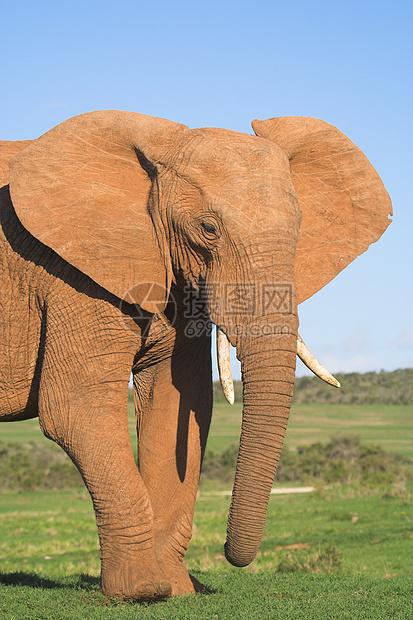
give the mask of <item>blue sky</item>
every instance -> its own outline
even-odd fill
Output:
[[[193,127],[214,126],[250,133],[252,119],[294,115],[318,117],[337,126],[363,150],[380,174],[393,201],[394,221],[383,237],[320,292],[300,306],[300,332],[312,351],[333,373],[413,367],[413,219],[412,215],[413,143],[413,56],[412,45],[413,3],[408,0],[249,0],[165,0],[148,2],[139,0],[0,0],[1,45],[0,50],[0,133],[3,140],[33,139],[69,117],[91,110],[117,108],[167,118]],[[297,374],[305,374],[305,369],[299,362]],[[235,376],[239,378],[239,367],[234,365]]]

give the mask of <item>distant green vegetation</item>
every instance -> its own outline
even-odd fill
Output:
[[[332,435],[340,433],[345,436],[359,437],[362,443],[377,444],[387,451],[404,454],[413,459],[413,413],[411,405],[387,405],[375,404],[371,405],[319,404],[293,404],[287,429],[285,444],[291,449],[295,450],[300,446],[319,442],[327,443]],[[242,403],[238,401],[232,406],[225,402],[215,404],[208,441],[207,449],[219,453],[227,449],[230,445],[239,441],[242,416]]]
[[[413,368],[391,371],[389,372],[382,371],[378,373],[372,372],[362,374],[356,373],[335,375],[343,387],[336,389],[326,384],[316,377],[305,377],[297,378],[295,382],[293,403],[298,404],[302,403],[349,404],[390,404],[413,405]]]
[[[413,478],[412,469],[413,461],[400,454],[394,454],[384,451],[380,446],[361,444],[359,438],[336,435],[324,444],[319,442],[308,445],[301,445],[294,451],[284,448],[278,465],[275,481],[276,485],[290,482],[292,486],[303,485],[312,485],[316,486],[334,484],[349,485],[362,492],[391,485],[395,492],[405,493],[405,483]],[[207,450],[202,469],[201,484],[209,484],[229,486],[233,483],[239,445],[233,444],[220,455]]]
[[[310,376],[301,377],[295,379],[293,404],[394,404],[413,405],[413,368],[391,371],[389,372],[383,371],[379,372],[341,374],[335,375],[341,384],[341,388],[337,389],[326,384],[316,377]],[[214,403],[224,402],[224,397],[218,381],[214,386]],[[242,402],[242,382],[236,381],[234,385],[236,401]]]
[[[79,487],[82,483],[81,477],[73,463],[60,447],[46,440],[42,443],[33,441],[27,444],[7,443],[0,446],[0,485],[2,490],[9,489],[28,491],[39,489],[61,489]]]
[[[332,481],[345,483],[349,478],[345,465],[349,462],[346,455],[362,469],[353,468],[351,482],[361,484],[362,470],[371,459],[375,462],[378,471],[370,478],[377,481],[380,476],[380,462],[388,477],[395,467],[402,477],[405,469],[413,471],[413,418],[411,407],[407,405],[351,405],[301,404],[293,405],[287,430],[286,439],[278,469],[277,483],[310,484],[309,477],[319,478],[319,484]],[[38,419],[2,424],[0,428],[0,481],[3,489],[32,490],[38,488],[44,489],[71,488],[82,483],[79,474],[69,459],[58,446],[44,437],[39,427]],[[215,403],[202,478],[202,484],[208,479],[229,489],[232,485],[242,417],[242,403],[238,402],[231,406],[226,403]],[[136,431],[134,427],[134,412],[130,409],[129,424],[132,446],[136,454]],[[338,462],[342,454],[342,464]]]
[[[287,447],[283,449],[277,471],[276,484],[289,483],[296,486],[303,485],[350,484],[360,491],[392,485],[400,493],[404,492],[407,480],[412,479],[413,460],[401,454],[388,453],[379,446],[361,444],[357,437],[333,436],[326,444],[318,442],[308,445],[301,445],[294,451]],[[37,442],[20,445],[15,443],[3,444],[0,449],[0,481],[2,490],[11,489],[25,491],[44,489],[64,489],[77,487],[83,483],[77,470],[62,450],[52,443],[46,442],[42,445]],[[206,452],[201,475],[201,487],[231,488],[235,472],[238,449],[238,444],[233,444],[219,454],[210,450]]]

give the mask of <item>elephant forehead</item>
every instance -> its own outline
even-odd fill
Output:
[[[192,183],[203,185],[212,180],[222,186],[236,183],[242,187],[264,185],[271,179],[286,183],[290,180],[289,167],[289,162],[284,152],[276,143],[254,136],[227,130],[208,128],[192,130],[187,135],[185,141],[179,145],[179,149],[174,158],[173,166]]]
[[[205,154],[198,148],[194,153],[193,161],[195,165],[189,173],[203,179],[203,193],[207,201],[215,205],[218,210],[247,213],[256,220],[267,219],[270,211],[278,215],[281,209],[288,213],[292,210],[284,206],[298,204],[290,173],[289,162],[283,150],[276,143],[272,144],[265,140],[257,140],[252,136],[224,131],[205,130],[201,135],[210,147]]]

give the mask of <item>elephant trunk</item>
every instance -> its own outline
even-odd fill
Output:
[[[247,336],[238,343],[237,352],[241,363],[244,397],[242,427],[236,473],[228,522],[225,554],[228,561],[235,566],[247,566],[255,557],[263,535],[269,498],[286,431],[293,390],[296,358],[298,321],[295,313],[261,318],[261,336]],[[275,333],[267,334],[270,329]]]

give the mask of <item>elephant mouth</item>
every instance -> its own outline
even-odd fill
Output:
[[[234,404],[235,400],[235,395],[231,368],[230,359],[230,343],[224,332],[218,326],[216,327],[217,349],[217,358],[220,381],[224,395],[229,404]],[[297,333],[297,355],[306,366],[317,376],[322,380],[332,386],[339,388],[340,384],[338,380],[324,368],[308,348],[298,333]]]

